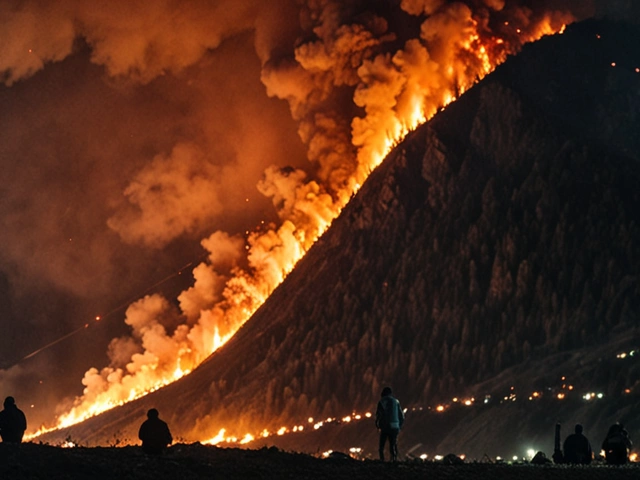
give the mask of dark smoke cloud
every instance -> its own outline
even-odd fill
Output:
[[[63,352],[54,350],[2,372],[2,387],[20,397],[46,391],[47,398],[60,398],[84,374],[85,398],[95,398],[110,388],[126,389],[149,362],[173,370],[180,349],[206,352],[214,335],[234,331],[237,311],[251,307],[281,280],[289,258],[298,256],[335,215],[386,150],[384,137],[406,129],[417,99],[429,99],[428,114],[444,101],[450,85],[462,83],[477,59],[464,68],[465,32],[475,26],[488,38],[496,35],[518,44],[517,35],[503,25],[508,18],[527,32],[545,19],[555,23],[594,14],[594,3],[581,1],[548,2],[496,0],[448,2],[443,0],[349,1],[316,0],[118,1],[96,4],[78,1],[10,0],[0,5],[0,115],[2,178],[0,182],[0,243],[0,305],[5,338],[0,358],[5,365],[83,325],[88,318],[144,291],[119,311],[117,322],[70,337]],[[166,295],[145,289],[193,260],[192,276]],[[48,419],[51,410],[36,404],[32,415]],[[45,375],[65,377],[53,386],[39,383]],[[232,292],[244,300],[236,306],[230,299]],[[109,366],[87,370],[93,364]]]

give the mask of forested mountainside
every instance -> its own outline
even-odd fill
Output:
[[[43,437],[52,441],[70,434],[82,442],[104,442],[116,435],[133,440],[145,410],[154,405],[171,425],[176,437],[191,441],[212,437],[222,428],[237,435],[299,423],[310,417],[323,418],[370,410],[384,384],[392,384],[405,405],[431,405],[470,391],[479,384],[563,352],[578,366],[581,357],[570,354],[597,348],[619,335],[635,342],[640,308],[640,190],[640,72],[640,34],[636,27],[602,21],[589,21],[567,27],[566,32],[531,44],[430,121],[409,135],[374,172],[326,233],[236,336],[192,374],[160,391],[66,430]],[[631,367],[582,372],[583,378],[612,394],[627,386],[637,396],[640,367],[635,362]],[[539,378],[526,378],[532,382],[544,382],[544,371]]]

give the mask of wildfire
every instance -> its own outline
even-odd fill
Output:
[[[288,434],[302,433],[305,429],[304,425],[298,424],[291,427],[283,426],[272,432],[265,428],[261,431],[256,433],[245,433],[242,437],[227,433],[227,428],[220,428],[216,435],[199,442],[205,445],[218,445],[241,446],[247,445],[258,439],[268,438],[274,436],[282,436]],[[328,425],[337,424],[347,424],[374,417],[370,411],[362,414],[354,412],[341,418],[330,417],[316,423],[313,417],[308,417],[307,424],[313,424],[313,430],[318,430]],[[464,407],[475,407],[475,397],[453,397],[450,404],[445,405],[441,404],[431,407],[415,406],[404,409],[405,416],[409,410],[413,412],[428,410],[434,411],[440,414],[446,411],[454,404]],[[587,393],[579,396],[586,401],[603,398],[602,394]],[[352,458],[360,458],[363,450],[357,447],[353,447],[349,449]],[[73,448],[78,445],[68,439],[59,445],[64,448]],[[543,397],[541,392],[535,391],[528,397],[529,401]],[[487,394],[483,396],[485,405],[491,401],[492,395]],[[563,393],[557,395],[557,400],[562,400],[567,396]],[[633,454],[629,457],[632,462],[637,461],[637,456]],[[418,457],[425,461],[428,455],[423,453]],[[505,397],[504,401],[515,401],[515,398]],[[529,461],[533,456],[534,452],[528,452]],[[321,455],[326,456],[330,455],[332,451],[330,450]],[[560,384],[559,388],[565,389],[566,385]],[[560,382],[565,382],[566,377],[562,377]],[[438,461],[438,454],[433,458]],[[551,386],[547,388],[551,390],[555,387]],[[509,391],[513,391],[515,387],[511,387]],[[464,454],[458,456],[464,459]],[[519,457],[514,457],[515,462]],[[626,393],[631,390],[627,389]]]
[[[426,48],[434,37],[436,14],[426,19],[422,38],[407,41],[402,50],[381,53],[369,58],[364,56],[345,82],[354,86],[353,102],[365,113],[351,120],[351,145],[357,149],[356,167],[342,187],[331,193],[314,181],[304,182],[304,176],[295,172],[267,171],[259,189],[282,205],[282,226],[264,231],[261,227],[240,240],[218,232],[202,242],[211,253],[210,259],[194,268],[195,285],[179,297],[181,308],[190,321],[169,335],[158,319],[170,310],[170,303],[157,296],[148,296],[128,307],[126,320],[145,349],[144,353],[135,353],[127,366],[88,370],[83,380],[85,391],[70,411],[58,418],[54,428],[43,428],[30,438],[55,429],[65,428],[155,391],[183,377],[229,340],[276,288],[337,216],[370,173],[407,134],[457,98],[527,42],[534,41],[545,35],[564,31],[564,24],[545,17],[535,28],[517,29],[517,40],[508,37],[514,32],[492,31],[478,22],[467,10],[452,12],[462,17],[464,29],[449,38],[435,36],[435,42],[445,45],[439,50],[430,51]],[[226,277],[219,273],[216,252],[222,246],[230,251],[246,250],[249,268],[243,270],[235,263]],[[207,444],[252,442],[257,435],[246,433],[240,440],[222,428]],[[307,45],[297,48],[296,57],[301,67],[316,72],[318,65],[307,66],[312,48]],[[281,185],[293,185],[291,199],[281,194]],[[216,297],[211,292],[222,276],[226,281]],[[282,426],[275,434],[281,435],[291,430]],[[330,420],[314,422],[315,430]],[[303,107],[291,101],[293,110]],[[258,437],[273,434],[265,430]],[[469,398],[464,404],[471,405],[474,400]]]
[[[292,427],[282,426],[276,432],[271,432],[266,429],[262,430],[259,434],[246,433],[240,440],[237,436],[231,435],[227,435],[225,428],[221,428],[215,436],[206,440],[199,442],[208,445],[231,444],[245,445],[259,438],[267,438],[273,435],[280,436],[292,433],[300,433],[304,431],[304,425],[295,425]],[[336,422],[349,423],[361,420],[365,418],[368,419],[373,416],[369,411],[363,414],[353,413],[340,419],[330,417],[323,421],[314,424],[314,430],[317,430],[328,424],[331,424]],[[308,423],[313,423],[313,418],[309,418]]]
[[[280,436],[293,433],[299,433],[304,431],[304,425],[295,425],[291,427],[282,426],[273,433],[266,429],[257,434],[246,433],[242,438],[234,435],[228,435],[226,428],[221,428],[216,436],[200,442],[207,445],[246,445],[259,438],[267,438],[275,435]],[[319,430],[326,426],[338,423],[347,424],[365,419],[371,419],[373,415],[370,411],[363,414],[354,412],[341,418],[330,417],[324,420],[316,422],[312,416],[307,419],[307,423],[313,424],[313,430]],[[428,410],[442,414],[455,404],[464,407],[474,407],[476,403],[475,397],[453,397],[450,404],[445,405],[441,404],[431,407],[414,406],[410,408],[404,409],[404,413]],[[602,394],[588,393],[580,397],[586,401],[603,398]],[[359,458],[362,452],[360,448],[354,447],[349,450],[353,458]],[[543,393],[535,391],[528,397],[528,401],[541,398]],[[514,393],[504,398],[503,401],[516,401]],[[488,404],[493,396],[486,394],[483,402]],[[537,450],[534,449],[527,452],[530,461]],[[566,398],[566,394],[562,393],[555,396],[559,401]],[[323,458],[329,456],[333,450],[328,450],[322,454]],[[637,461],[637,455],[633,454],[629,457],[632,462]],[[423,454],[419,458],[426,460],[428,454]],[[440,460],[443,458],[436,455],[434,460]],[[464,453],[458,457],[465,459]],[[564,382],[567,378],[563,377],[560,381]],[[565,389],[566,385],[561,385],[560,388]],[[513,462],[520,458],[514,457]],[[514,386],[509,390],[513,392]],[[600,456],[605,456],[603,451]]]

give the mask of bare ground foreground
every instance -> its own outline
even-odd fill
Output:
[[[361,461],[345,458],[318,459],[310,455],[284,452],[273,447],[254,450],[205,446],[198,444],[175,444],[161,457],[146,456],[139,447],[91,447],[63,448],[40,444],[25,443],[20,446],[0,444],[0,479],[196,479],[271,478],[352,480],[360,478],[453,480],[496,479],[594,480],[614,478],[619,479],[640,479],[640,466],[633,464],[617,467],[596,464],[588,467],[552,465],[473,463],[454,465],[430,462],[399,462],[395,464],[369,460]]]

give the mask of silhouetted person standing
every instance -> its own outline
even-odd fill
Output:
[[[397,461],[398,452],[397,445],[397,438],[404,421],[404,415],[399,402],[393,395],[390,387],[385,387],[382,391],[380,399],[377,406],[376,417],[376,427],[380,430],[379,447],[379,452],[380,460],[384,461],[384,449],[387,439],[389,442],[390,453],[392,461]]]
[[[142,447],[144,452],[150,454],[161,454],[167,445],[171,444],[173,439],[167,424],[163,421],[159,419],[159,414],[157,409],[153,408],[147,411],[147,420],[143,422],[139,430],[139,438],[142,442]]]
[[[565,463],[576,464],[590,464],[593,458],[592,449],[589,441],[583,433],[583,427],[579,424],[575,424],[575,433],[568,436],[565,440],[563,448],[564,450],[564,459]]]
[[[632,443],[628,436],[627,432],[621,424],[617,423],[611,426],[602,445],[602,449],[605,453],[605,457],[608,464],[621,465],[627,463],[629,457],[629,453],[632,447]]]
[[[561,464],[564,463],[564,456],[562,452],[561,445],[561,424],[557,423],[555,426],[554,445],[554,452],[552,456],[553,462],[557,464]]]
[[[16,406],[14,397],[8,396],[4,401],[4,410],[0,411],[0,434],[3,442],[14,443],[21,443],[25,431],[27,427],[26,418],[23,412]]]

